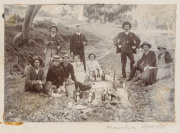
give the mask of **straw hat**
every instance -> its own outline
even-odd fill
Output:
[[[166,51],[167,47],[167,46],[163,44],[159,44],[157,47],[158,51],[160,49],[165,49]]]
[[[60,56],[58,55],[54,55],[52,61],[60,61]]]

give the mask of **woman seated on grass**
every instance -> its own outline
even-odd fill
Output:
[[[92,78],[90,77],[94,75],[92,74],[96,74],[96,76],[98,72],[101,76],[102,74],[102,70],[97,60],[94,59],[96,59],[96,55],[94,53],[90,53],[88,57],[89,59],[86,63],[86,74],[87,78]]]
[[[157,66],[158,68],[156,80],[158,80],[172,76],[171,69],[172,71],[171,67],[171,63],[172,65],[173,59],[171,57],[170,53],[166,51],[166,47],[162,45],[160,46],[158,46],[157,49],[159,50],[160,54],[158,56],[158,61]]]
[[[72,63],[74,71],[74,76],[75,74],[76,81],[83,83],[84,83],[85,79],[85,75],[86,75],[84,70],[84,66],[82,62],[80,60],[80,56],[79,55],[75,55],[74,58],[74,62]]]

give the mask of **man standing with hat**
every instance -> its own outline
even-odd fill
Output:
[[[150,51],[151,46],[152,45],[147,42],[143,42],[143,43],[140,47],[143,49],[144,53],[142,56],[140,60],[135,63],[134,64],[128,79],[130,79],[127,81],[129,81],[133,78],[136,71],[137,70],[138,70],[142,73],[134,80],[133,81],[133,82],[137,82],[137,84],[140,84],[144,82],[150,84],[152,84],[156,79],[157,70],[153,68],[156,68],[156,55],[154,51]]]
[[[44,51],[46,55],[45,58],[45,66],[46,70],[48,70],[50,61],[50,58],[53,57],[53,56],[58,54],[58,51],[61,47],[62,42],[63,44],[63,39],[59,36],[57,34],[58,30],[57,26],[54,25],[49,27],[50,34],[48,35],[47,36],[45,40],[45,43],[44,41],[46,48],[45,46],[45,51]]]
[[[120,53],[121,51],[121,58],[122,68],[122,72],[123,78],[126,78],[126,67],[127,57],[129,58],[130,62],[130,70],[132,70],[134,62],[135,62],[134,59],[134,53],[136,53],[136,50],[139,46],[141,41],[140,41],[139,37],[138,37],[134,34],[136,33],[130,32],[131,27],[131,23],[129,22],[124,22],[122,25],[123,30],[124,28],[124,32],[119,33],[113,40],[114,43],[117,48],[117,52],[115,53]]]
[[[82,32],[81,34],[80,26],[78,24],[76,27],[76,33],[72,35],[70,43],[70,52],[72,56],[74,55],[78,55],[80,56],[80,60],[82,61],[84,65],[84,69],[86,70],[85,60],[85,56],[84,47],[87,46],[87,41],[85,36]]]
[[[33,60],[31,64],[32,64],[32,67],[29,69],[27,69],[26,78],[25,87],[25,91],[35,91],[42,92],[44,91],[43,88],[45,84],[45,78],[43,69],[39,67],[43,64],[43,63],[42,59],[40,57],[36,56],[34,56]]]

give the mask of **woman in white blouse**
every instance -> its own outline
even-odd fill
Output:
[[[85,75],[84,66],[83,64],[80,60],[80,56],[79,55],[75,55],[74,58],[74,62],[72,63],[74,71],[74,76],[75,74],[76,81],[83,83],[85,79],[86,73]]]
[[[89,54],[88,58],[90,59],[86,62],[86,75],[89,79],[93,73],[98,71],[96,70],[98,70],[101,76],[102,74],[102,70],[98,62],[99,61],[94,60],[96,59],[96,55],[94,53],[90,53],[92,54]]]

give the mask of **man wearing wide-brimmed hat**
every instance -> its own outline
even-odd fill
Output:
[[[80,60],[83,62],[84,66],[85,70],[86,69],[85,60],[85,46],[87,46],[87,41],[85,35],[82,33],[81,32],[80,25],[77,25],[76,28],[76,33],[72,35],[70,43],[70,52],[72,56],[74,55],[78,55],[80,56]]]
[[[42,59],[40,57],[36,56],[34,56],[34,57],[31,64],[32,64],[32,67],[31,68],[27,70],[26,79],[25,87],[25,91],[36,91],[40,92],[42,91],[43,93],[43,88],[45,84],[45,78],[43,69],[39,67],[43,64],[43,63]]]
[[[45,66],[46,70],[48,70],[50,61],[50,58],[53,57],[53,56],[58,54],[58,51],[61,47],[64,41],[61,36],[57,35],[58,29],[58,27],[54,25],[53,25],[49,27],[50,34],[48,35],[47,36],[44,43],[45,43],[45,51],[44,51],[46,55],[45,58]],[[46,71],[45,73],[47,73]]]
[[[144,53],[141,58],[140,60],[135,63],[134,64],[128,79],[126,80],[130,81],[133,78],[136,71],[137,70],[138,70],[142,73],[137,77],[133,81],[140,85],[141,84],[151,84],[155,82],[156,78],[157,70],[152,68],[156,68],[156,56],[155,52],[150,50],[151,46],[152,47],[150,43],[146,42],[143,42],[143,43],[140,47],[143,49]]]
[[[117,49],[116,53],[120,53],[121,51],[121,58],[122,68],[122,72],[123,78],[126,78],[126,67],[127,57],[129,58],[130,62],[130,70],[132,70],[134,62],[135,62],[134,59],[134,53],[136,53],[136,49],[138,48],[140,44],[140,40],[138,36],[136,36],[136,34],[132,32],[130,32],[131,27],[131,23],[129,22],[124,22],[122,25],[123,30],[124,28],[124,32],[120,32],[113,40],[114,43],[117,48]]]
[[[46,91],[48,92],[50,89],[55,88],[60,88],[58,87],[63,86],[64,78],[63,70],[61,66],[59,66],[60,61],[61,59],[59,55],[54,55],[52,61],[52,67],[50,67],[47,74],[46,81],[47,82],[45,88]]]

